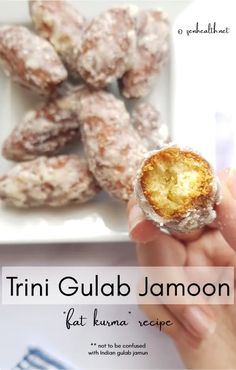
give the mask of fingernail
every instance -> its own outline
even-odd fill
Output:
[[[226,181],[229,189],[234,199],[235,198],[236,200],[236,170],[234,169],[229,169],[228,172],[227,179]]]
[[[135,204],[131,209],[129,213],[129,229],[130,235],[134,229],[139,223],[143,221],[144,217],[142,210],[141,210],[137,204]]]
[[[201,309],[201,308],[190,306],[192,307],[187,307],[184,316],[186,327],[192,334],[198,337],[206,337],[214,333],[216,328],[216,323],[205,314]]]

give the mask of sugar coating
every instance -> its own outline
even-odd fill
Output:
[[[52,99],[44,103],[37,109],[27,112],[22,121],[13,131],[6,140],[3,146],[3,154],[5,158],[16,161],[22,161],[31,160],[39,156],[44,155],[49,156],[54,155],[59,152],[70,142],[74,139],[79,140],[80,134],[80,127],[77,112],[79,104],[79,97],[84,87],[80,87],[63,97]]]
[[[80,42],[82,33],[87,24],[85,18],[81,15],[79,11],[66,1],[60,0],[56,1],[46,0],[30,0],[29,3],[30,12],[35,29],[42,37],[50,41],[71,73],[75,76],[78,76],[77,62]]]
[[[127,201],[130,197],[133,191],[133,181],[138,167],[144,155],[146,149],[144,147],[139,136],[130,123],[130,117],[123,102],[115,97],[111,94],[104,91],[95,92],[91,91],[82,97],[79,116],[81,127],[82,137],[90,170],[94,175],[101,187],[111,195],[119,199]]]
[[[146,160],[162,150],[169,148],[168,144],[164,148],[146,153],[145,158],[138,171],[136,176],[134,188],[135,195],[137,200],[140,207],[143,211],[147,219],[152,221],[159,227],[161,227],[169,231],[175,231],[185,233],[204,227],[206,225],[211,224],[215,220],[216,216],[215,206],[220,203],[221,199],[221,189],[219,181],[214,172],[213,168],[211,166],[211,170],[213,175],[212,187],[212,191],[207,200],[205,207],[197,209],[191,209],[182,217],[178,219],[168,220],[158,215],[150,204],[148,200],[145,196],[141,184],[142,168]],[[181,148],[184,150],[190,150],[195,153],[199,154],[191,149],[187,148]]]
[[[78,65],[79,72],[84,80],[91,85],[97,88],[102,88],[117,78],[119,78],[133,65],[133,61],[136,45],[136,35],[134,10],[134,6],[128,6],[126,7],[114,8],[106,11],[92,20],[86,29],[82,37],[79,54]]]
[[[135,62],[131,69],[125,73],[120,82],[121,93],[128,98],[136,98],[145,96],[150,92],[152,85],[160,71],[164,63],[166,62],[168,53],[168,44],[169,26],[166,14],[158,10],[140,10],[136,20],[137,34],[137,47],[135,57]]]
[[[59,84],[67,78],[67,73],[59,57],[50,43],[29,31],[28,29],[22,26],[8,25],[0,26],[0,60],[5,73],[15,81],[28,88],[36,91],[43,95],[47,95],[53,93],[57,85]]]
[[[148,150],[152,150],[161,148],[165,144],[169,141],[169,134],[167,125],[163,123],[160,112],[151,104],[147,102],[144,102],[137,104],[132,113],[131,120],[134,127],[138,132],[139,135],[142,139],[143,143]]]
[[[6,203],[18,207],[25,208],[45,206],[58,207],[73,204],[77,204],[86,202],[93,198],[99,190],[97,184],[89,170],[86,161],[75,155],[64,155],[52,158],[40,157],[32,161],[20,163],[14,167],[4,176],[0,177],[0,199]]]

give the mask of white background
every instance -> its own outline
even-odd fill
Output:
[[[234,119],[233,110],[235,103],[235,64],[235,56],[231,48],[236,46],[233,41],[235,19],[234,2],[228,1],[197,1],[193,8],[188,10],[179,17],[175,27],[194,26],[194,22],[198,20],[204,23],[217,21],[219,25],[231,27],[231,33],[227,40],[223,35],[198,35],[190,37],[175,35],[176,59],[177,67],[181,71],[176,78],[176,88],[182,87],[175,103],[174,116],[174,131],[179,143],[196,147],[214,162],[215,158],[215,113],[220,111]],[[86,358],[84,349],[92,341],[111,341],[120,339],[125,336],[125,340],[133,341],[141,336],[135,328],[129,332],[115,330],[93,331],[87,330],[82,332],[78,329],[71,332],[66,332],[62,320],[63,306],[48,307],[38,307],[0,306],[0,367],[8,369],[14,365],[20,358],[28,345],[39,345],[71,363],[76,367],[104,368],[121,367],[129,367],[128,361],[121,365],[113,360],[91,362]],[[133,244],[122,244],[108,245],[26,246],[0,246],[0,260],[2,265],[63,265],[78,264],[86,265],[99,264],[116,265],[123,264],[130,265],[135,263],[134,248]],[[142,341],[147,341],[150,345],[152,355],[143,362],[139,358],[135,364],[132,360],[132,367],[161,369],[174,368],[183,368],[176,352],[171,342],[163,334],[159,334],[155,329],[147,329],[142,334]],[[124,307],[106,307],[107,312],[106,316],[115,317],[121,314]],[[142,314],[135,308],[135,315]]]

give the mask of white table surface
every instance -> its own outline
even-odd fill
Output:
[[[64,306],[6,306],[0,305],[0,326],[1,330],[0,341],[0,369],[11,369],[21,357],[29,345],[36,345],[49,352],[65,360],[75,369],[81,368],[100,369],[126,368],[149,369],[180,369],[184,368],[172,342],[163,334],[152,328],[139,329],[135,324],[128,328],[92,328],[86,327],[68,331],[64,328],[65,321],[63,317]],[[130,243],[122,244],[73,245],[15,246],[0,246],[0,256],[1,266],[31,266],[38,265],[42,266],[103,265],[136,265],[134,245]],[[103,342],[146,342],[150,353],[148,357],[139,357],[135,360],[126,358],[121,360],[112,358],[96,357],[96,364],[94,359],[85,354],[90,347],[90,342]],[[117,306],[104,306],[100,308],[101,314],[112,319],[122,316],[131,309],[134,320],[143,316],[137,307]],[[88,306],[82,308],[83,313],[89,314],[95,307]]]

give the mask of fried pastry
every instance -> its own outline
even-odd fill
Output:
[[[144,102],[137,104],[132,113],[131,120],[134,127],[137,131],[142,140],[144,145],[148,151],[161,148],[165,144],[169,141],[169,134],[167,125],[163,123],[160,112],[156,110],[154,106],[147,102]]]
[[[135,61],[132,68],[124,74],[120,82],[121,93],[127,98],[137,98],[145,96],[150,92],[153,82],[160,71],[167,58],[168,52],[168,44],[169,24],[166,15],[162,11],[154,10],[140,10],[137,19],[137,50],[135,56]]]
[[[85,81],[96,88],[102,88],[123,75],[133,65],[133,61],[136,45],[136,27],[135,29],[137,8],[134,6],[123,7],[110,9],[93,19],[86,29],[83,35],[79,50],[78,67],[80,74]]]
[[[94,178],[88,168],[86,161],[75,155],[63,155],[61,156],[49,158],[45,157],[40,157],[32,161],[20,163],[13,168],[4,176],[0,177],[0,199],[4,202],[11,205],[22,208],[27,208],[44,206],[57,207],[73,204],[77,204],[84,203],[95,197],[99,188]]]
[[[52,45],[47,41],[32,33],[26,28],[22,26],[10,25],[5,25],[0,27],[0,62],[6,74],[12,78],[16,82],[27,88],[35,91],[42,95],[49,95],[54,93],[58,85],[67,78],[67,72]]]
[[[111,195],[119,199],[126,201],[128,200],[133,191],[133,183],[137,169],[140,164],[145,152],[145,149],[139,136],[130,123],[130,117],[123,102],[110,93],[103,91],[90,91],[81,98],[79,115],[82,137],[90,170],[94,175],[101,187]]]
[[[4,143],[2,153],[5,158],[14,161],[22,161],[31,160],[41,155],[50,156],[57,154],[69,143],[75,139],[79,141],[80,133],[80,127],[77,112],[79,104],[79,99],[80,93],[82,93],[83,87],[79,87],[76,89],[70,91],[66,96],[52,99],[43,104],[37,109],[27,112],[23,120],[13,131]]]
[[[57,51],[71,74],[77,77],[78,75],[77,61],[78,57],[79,45],[82,33],[84,30],[87,22],[77,9],[76,9],[66,1],[62,0],[29,0],[29,5],[31,17],[35,28],[40,36],[50,41]]]
[[[171,231],[188,232],[200,228],[213,222],[216,217],[215,205],[220,202],[220,190],[218,181],[209,163],[199,154],[189,149],[182,149],[173,145],[149,153],[139,169],[135,185],[135,194],[140,206],[148,219],[154,221],[154,223]]]

